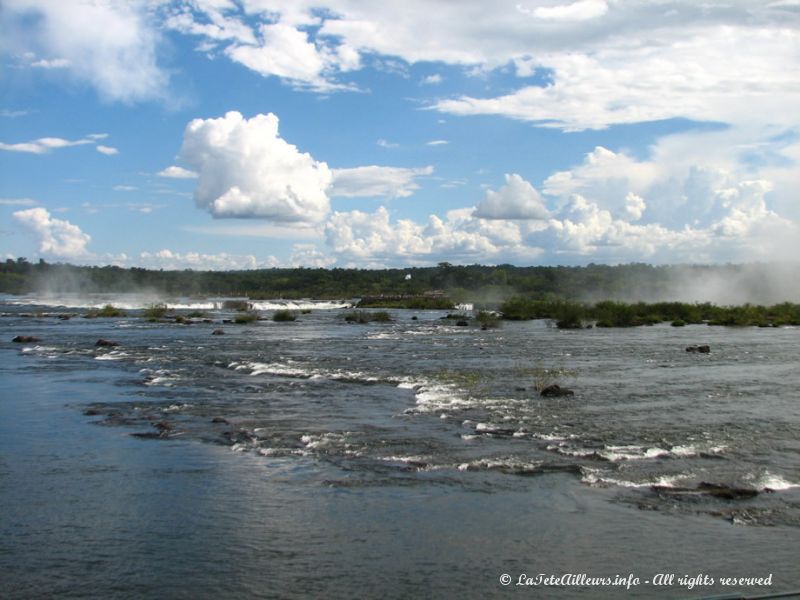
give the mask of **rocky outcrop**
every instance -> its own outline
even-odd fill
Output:
[[[547,386],[540,391],[540,395],[544,397],[557,397],[572,396],[574,395],[574,391],[567,388],[563,388],[557,384],[552,384]]]
[[[12,342],[17,343],[35,343],[40,341],[40,338],[33,336],[22,335],[18,335],[12,339]]]
[[[710,353],[710,345],[695,345],[686,347],[686,352],[695,353]]]
[[[96,347],[116,347],[120,345],[118,342],[112,341],[105,339],[101,339],[103,338],[97,340],[95,344]]]
[[[222,329],[216,329],[212,331],[211,335],[224,335],[225,333],[226,332]]]

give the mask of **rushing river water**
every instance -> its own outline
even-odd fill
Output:
[[[347,324],[337,303],[297,305],[297,322],[222,323],[234,316],[212,301],[179,304],[178,314],[203,309],[207,323],[149,323],[134,309],[126,317],[85,319],[85,307],[43,305],[41,300],[6,298],[0,306],[2,396],[0,412],[0,597],[32,597],[477,597],[534,594],[563,598],[641,597],[690,598],[743,590],[764,593],[800,588],[800,328],[723,328],[700,326],[560,331],[541,321],[506,323],[497,330],[458,326],[439,311],[391,311],[391,323]],[[640,578],[631,588],[573,581],[545,589],[517,585],[521,573]],[[721,577],[765,577],[772,574],[771,585],[722,586]],[[542,398],[536,388],[554,382],[574,390],[574,396]],[[714,585],[679,584],[677,577],[713,577]],[[675,574],[672,585],[653,584],[656,574]],[[710,354],[686,352],[686,346],[709,344]],[[38,342],[12,343],[15,335],[36,336]],[[257,306],[268,319],[276,304]],[[120,345],[96,347],[101,337]]]

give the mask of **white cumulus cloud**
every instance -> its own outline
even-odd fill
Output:
[[[338,264],[358,266],[382,266],[406,264],[435,264],[443,259],[453,263],[492,262],[583,264],[589,261],[615,263],[643,261],[658,263],[700,263],[768,260],[797,254],[800,227],[774,204],[783,195],[789,199],[796,183],[795,162],[778,155],[768,172],[776,177],[759,176],[741,157],[752,151],[751,145],[731,143],[748,137],[734,130],[681,134],[660,139],[650,150],[650,157],[642,159],[598,146],[571,168],[553,173],[541,184],[542,194],[518,174],[507,175],[504,187],[488,191],[477,207],[450,210],[445,217],[430,215],[427,220],[393,219],[383,206],[373,213],[355,211],[334,213],[326,224],[325,239]],[[797,157],[796,141],[786,144],[786,157]]]
[[[89,235],[82,232],[79,227],[67,221],[53,218],[47,210],[39,207],[14,212],[13,217],[38,237],[39,251],[44,254],[59,258],[73,259],[88,256],[86,247],[91,239]]]
[[[166,168],[156,174],[159,177],[179,179],[197,179],[198,174],[182,167],[173,165]]]
[[[464,263],[516,260],[530,261],[540,253],[539,249],[523,247],[520,228],[515,223],[477,219],[471,216],[471,209],[461,209],[449,212],[444,218],[431,214],[425,224],[406,219],[392,220],[386,207],[380,207],[373,213],[354,211],[333,213],[325,226],[326,243],[339,263],[351,266],[374,267],[414,264],[435,264],[441,261]]]
[[[240,270],[257,268],[259,264],[255,256],[251,255],[234,255],[226,253],[211,254],[195,252],[178,252],[166,249],[153,252],[141,252],[137,261],[137,265],[146,268],[174,270],[190,269],[199,270]]]
[[[596,18],[605,14],[608,10],[608,6],[605,0],[580,0],[576,2],[568,4],[560,4],[555,6],[549,7],[540,6],[532,10],[526,9],[520,5],[520,11],[539,19],[550,20],[581,21]]]
[[[326,191],[332,180],[332,174],[326,163],[317,161],[307,153],[303,153],[279,136],[279,118],[271,113],[266,115],[260,114],[248,119],[237,112],[229,112],[223,118],[197,119],[190,122],[185,131],[180,156],[198,175],[198,182],[194,195],[197,206],[207,210],[215,217],[262,218],[278,221],[314,222],[323,219],[329,210],[329,200]]]
[[[361,68],[360,54],[356,49],[340,41],[336,43],[310,32],[306,26],[318,24],[319,19],[301,10],[295,12],[289,3],[274,7],[249,4],[245,6],[245,14],[260,14],[263,18],[251,26],[245,23],[246,18],[233,3],[195,2],[192,11],[188,8],[171,14],[164,23],[168,28],[203,38],[203,49],[220,49],[229,58],[261,75],[278,77],[301,89],[325,92],[354,88],[335,81],[335,75]]]
[[[473,214],[477,217],[485,219],[507,219],[511,220],[524,219],[547,219],[550,215],[540,194],[532,185],[517,174],[507,174],[505,178],[506,184],[497,191],[487,190],[484,198],[477,206]]]

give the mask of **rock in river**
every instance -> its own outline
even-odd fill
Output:
[[[573,396],[575,392],[569,389],[560,387],[558,384],[551,384],[544,388],[540,391],[540,395],[544,397],[550,397]]]
[[[689,346],[685,348],[686,352],[697,353],[710,353],[710,345],[696,345],[694,346]]]

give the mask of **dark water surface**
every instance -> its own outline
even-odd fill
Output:
[[[495,330],[456,326],[434,311],[392,311],[393,323],[346,324],[339,309],[316,309],[291,323],[220,324],[232,315],[204,303],[211,324],[147,323],[138,311],[113,319],[56,318],[85,309],[30,305],[6,298],[0,313],[0,598],[78,597],[107,598],[502,597],[510,594],[562,598],[694,598],[736,591],[766,594],[800,587],[800,329],[715,328],[704,326],[558,331],[541,322],[509,323]],[[636,586],[565,585],[545,588],[515,585],[520,575],[638,576]],[[541,399],[534,388],[553,381],[574,389],[573,397]],[[721,586],[721,577],[765,577],[772,574],[772,586]],[[678,577],[713,576],[715,585],[690,587]],[[672,585],[645,583],[658,574],[675,574]],[[686,353],[686,345],[710,344],[711,354]],[[19,334],[40,337],[37,343],[11,343]],[[119,342],[118,347],[95,347],[99,337]],[[500,583],[502,573],[513,577],[509,587]]]

